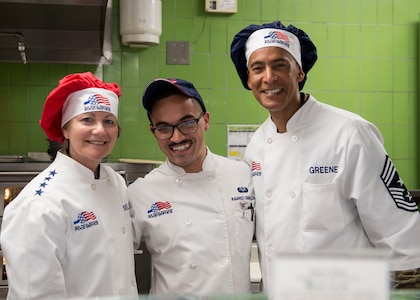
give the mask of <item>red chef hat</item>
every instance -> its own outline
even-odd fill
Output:
[[[115,83],[105,83],[89,72],[82,73],[70,74],[62,78],[59,82],[58,86],[52,90],[46,99],[39,124],[42,128],[50,140],[62,143],[64,139],[62,132],[62,125],[71,118],[83,112],[74,102],[80,102],[80,105],[89,106],[89,111],[108,111],[117,116],[118,112],[118,103],[120,95],[120,87]],[[64,113],[66,120],[63,119],[63,113]]]

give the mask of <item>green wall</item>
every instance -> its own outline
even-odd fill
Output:
[[[205,0],[162,0],[162,33],[159,46],[143,49],[134,49],[121,46],[119,34],[119,0],[113,0],[113,64],[103,67],[104,80],[118,82],[122,88],[120,119],[123,132],[109,159],[124,158],[164,159],[148,129],[148,121],[140,101],[143,90],[150,81],[157,77],[178,77],[193,81],[205,100],[211,116],[211,127],[207,134],[208,144],[215,153],[227,155],[226,124],[259,124],[267,117],[267,113],[256,102],[250,92],[243,89],[229,56],[229,47],[234,34],[250,23],[260,23],[281,20],[285,25],[292,24],[301,28],[309,34],[318,48],[319,60],[308,75],[305,91],[311,93],[319,100],[358,113],[378,126],[385,138],[385,146],[409,189],[420,188],[419,178],[418,121],[418,65],[419,51],[418,28],[420,0],[238,0],[238,12],[234,14],[220,14],[206,13],[204,9]],[[15,154],[24,155],[33,151],[46,151],[48,143],[38,123],[45,97],[61,77],[69,73],[87,71],[96,72],[97,66],[77,65],[0,63],[0,151],[2,155]],[[166,65],[166,41],[190,41],[191,65]]]

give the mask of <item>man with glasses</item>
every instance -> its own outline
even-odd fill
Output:
[[[245,294],[250,292],[250,253],[254,230],[254,196],[249,167],[243,162],[228,159],[212,153],[206,145],[204,134],[208,130],[210,115],[206,108],[202,98],[191,82],[179,79],[155,79],[146,89],[143,96],[143,105],[147,112],[151,129],[161,150],[167,157],[165,163],[152,171],[143,178],[139,178],[127,188],[132,210],[135,248],[143,238],[152,258],[152,283],[150,294],[185,294],[203,296],[214,294]]]

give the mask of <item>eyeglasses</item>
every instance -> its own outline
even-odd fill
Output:
[[[175,125],[163,125],[152,128],[151,129],[151,130],[157,139],[163,140],[165,139],[169,139],[173,136],[174,130],[176,127],[183,135],[195,133],[198,129],[198,123],[204,114],[204,112],[202,112],[198,118],[187,120],[179,123]]]

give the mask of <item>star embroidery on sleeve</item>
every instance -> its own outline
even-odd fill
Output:
[[[57,171],[56,170],[52,170],[50,171],[49,172],[49,176],[45,177],[44,176],[44,181],[39,184],[39,189],[35,191],[35,195],[37,196],[41,196],[45,191],[44,190],[49,184],[50,181],[57,175]]]
[[[404,196],[409,199],[408,200],[410,203],[412,200],[412,195],[409,193],[408,193]]]
[[[415,201],[413,201],[411,194],[410,194],[398,173],[392,161],[387,154],[385,155],[385,160],[382,172],[380,176],[385,186],[397,207],[404,210],[419,213],[419,209]]]

